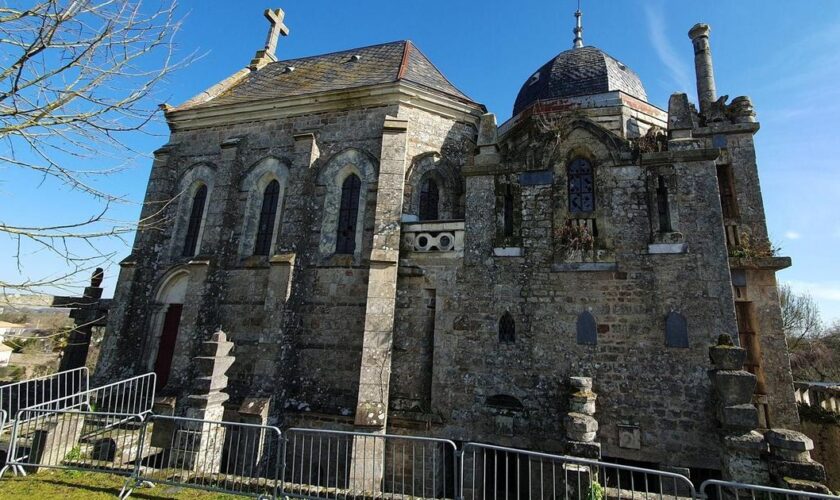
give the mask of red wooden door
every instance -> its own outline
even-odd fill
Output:
[[[161,336],[154,370],[157,376],[157,388],[161,388],[165,386],[168,381],[181,317],[183,304],[170,304],[167,309],[164,321],[163,330]]]

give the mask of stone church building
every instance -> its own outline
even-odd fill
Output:
[[[631,463],[719,471],[721,454],[712,399],[709,348],[727,333],[749,352],[745,368],[755,375],[759,427],[799,427],[774,275],[791,261],[775,255],[769,244],[753,141],[759,127],[749,98],[717,99],[707,25],[692,28],[699,94],[697,106],[684,94],[673,94],[666,110],[648,101],[643,81],[624,63],[583,41],[579,13],[574,46],[523,77],[511,119],[500,125],[488,110],[453,85],[413,42],[401,41],[288,60],[276,44],[287,31],[281,10],[265,12],[272,27],[265,47],[240,71],[179,106],[162,105],[172,136],[155,154],[139,232],[121,270],[96,376],[100,381],[156,371],[159,395],[172,395],[178,409],[191,383],[201,343],[221,328],[235,344],[226,403],[233,415],[244,400],[269,400],[271,423],[416,434],[493,443],[551,452],[562,451],[569,377],[592,377],[597,396],[597,438],[605,458]]]

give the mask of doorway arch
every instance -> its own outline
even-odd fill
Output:
[[[163,279],[155,296],[151,326],[151,338],[148,362],[148,368],[154,371],[157,376],[157,389],[163,388],[168,383],[176,347],[189,279],[189,272],[182,269],[173,272]]]

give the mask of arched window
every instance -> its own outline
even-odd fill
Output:
[[[421,185],[419,215],[420,221],[433,220],[439,220],[439,190],[437,182],[431,178],[426,178]]]
[[[504,343],[511,343],[515,342],[515,323],[513,317],[509,312],[505,312],[500,319],[499,324],[499,342]]]
[[[339,217],[337,229],[336,250],[336,254],[353,254],[355,251],[356,239],[356,227],[359,204],[361,181],[357,175],[352,174],[344,180],[342,187]]]
[[[207,185],[201,185],[193,197],[189,221],[182,254],[184,256],[191,256],[195,255],[197,249],[207,196]]]
[[[587,160],[579,158],[572,161],[568,167],[568,187],[569,209],[569,213],[588,213],[595,211],[595,199],[593,169],[591,163]]]
[[[264,191],[257,231],[254,249],[254,255],[259,255],[266,256],[270,253],[276,220],[280,188],[280,183],[276,180],[272,180],[266,187]]]
[[[577,343],[581,345],[597,345],[597,327],[595,318],[589,311],[585,311],[578,316],[576,326],[576,331]]]
[[[672,232],[670,209],[668,197],[668,189],[665,177],[660,175],[658,176],[657,197],[657,204],[659,223],[659,232]]]
[[[514,217],[514,198],[511,186],[508,182],[505,186],[503,213],[503,229],[505,237],[511,237],[514,233],[514,225],[513,221]]]

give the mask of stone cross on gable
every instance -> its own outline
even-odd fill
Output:
[[[280,35],[284,36],[288,36],[290,32],[288,28],[283,22],[285,15],[284,11],[281,9],[266,9],[264,14],[271,24],[265,47],[266,54],[270,57],[276,60],[275,52]]]
[[[276,52],[277,43],[280,36],[288,36],[290,32],[289,28],[283,23],[285,12],[281,9],[268,9],[263,13],[271,25],[264,48],[257,52],[249,67],[252,70],[258,70],[267,64],[271,62],[277,61]]]

